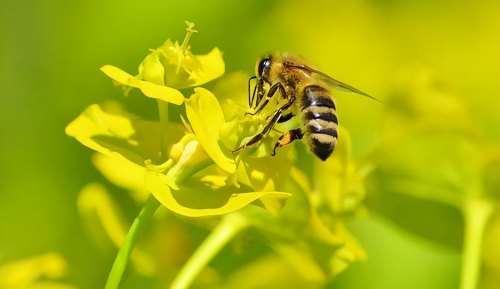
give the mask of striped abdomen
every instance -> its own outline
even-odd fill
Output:
[[[338,122],[335,104],[328,90],[317,85],[309,85],[304,88],[301,103],[301,117],[303,125],[302,132],[306,141],[307,141],[312,152],[322,160],[326,160],[332,153],[337,142],[337,134]]]

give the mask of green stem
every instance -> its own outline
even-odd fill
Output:
[[[186,289],[193,282],[195,278],[202,270],[225,245],[239,232],[248,226],[248,224],[243,216],[234,213],[225,216],[221,222],[212,232],[198,248],[180,271],[171,285],[170,289]]]
[[[157,100],[158,110],[159,114],[160,132],[160,144],[161,148],[160,152],[161,154],[160,159],[165,162],[168,158],[168,147],[167,147],[169,131],[168,130],[168,125],[169,121],[168,116],[168,103],[161,100]]]
[[[481,251],[483,235],[485,227],[494,210],[492,203],[485,200],[476,199],[478,200],[470,200],[463,209],[465,225],[463,255],[461,273],[460,289],[476,289],[479,278],[481,263]]]
[[[141,234],[147,224],[149,224],[155,212],[158,208],[160,204],[156,198],[151,194],[139,214],[135,219],[127,234],[125,241],[120,248],[117,256],[114,262],[106,284],[105,289],[115,289],[119,288],[121,282],[129,260],[130,255],[135,247],[138,238]],[[210,159],[201,162],[197,165],[193,166],[195,168],[181,175],[182,179],[178,180],[178,183],[181,183],[189,178],[198,171],[212,164],[214,162]]]
[[[204,169],[213,164],[214,164],[214,161],[210,158],[208,158],[196,164],[184,169],[184,171],[176,177],[176,184],[181,184],[198,172]]]
[[[155,212],[160,204],[155,197],[151,195],[134,221],[128,232],[124,242],[120,248],[117,256],[114,262],[106,284],[105,289],[116,289],[119,287],[128,263],[130,254],[131,254],[139,237],[147,224],[149,224]]]

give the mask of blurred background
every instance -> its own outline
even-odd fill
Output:
[[[122,100],[122,94],[98,68],[110,63],[133,74],[149,49],[157,47],[168,38],[181,41],[185,33],[185,19],[194,22],[199,33],[192,38],[193,53],[206,53],[215,45],[223,51],[227,72],[242,71],[252,75],[256,59],[266,52],[287,51],[302,55],[322,71],[389,103],[413,94],[412,89],[420,91],[435,87],[465,108],[467,113],[451,114],[458,123],[465,117],[478,130],[473,133],[492,155],[498,154],[500,135],[500,4],[497,0],[474,1],[470,0],[438,1],[425,0],[249,1],[73,1],[48,0],[31,2],[1,1],[0,6],[1,37],[0,46],[0,223],[0,265],[53,252],[59,253],[67,261],[67,272],[62,278],[63,282],[79,288],[102,288],[116,251],[103,252],[86,233],[76,207],[78,193],[85,184],[103,179],[90,162],[91,151],[64,134],[64,127],[87,106],[105,99]],[[376,195],[364,215],[352,221],[349,226],[368,254],[367,262],[355,264],[329,284],[329,288],[458,288],[461,262],[460,242],[434,242],[425,237],[425,229],[413,232],[392,219],[397,217],[382,209]],[[337,98],[341,124],[351,132],[354,156],[361,156],[384,143],[383,131],[388,119],[384,117],[384,107],[365,98],[349,94],[340,94]],[[498,257],[499,223],[498,213],[487,226],[485,242],[490,242],[484,254]],[[492,288],[500,271],[498,261],[483,264],[482,288]],[[130,222],[139,208],[118,193],[115,197]],[[459,210],[447,208],[449,224],[444,223],[443,228],[464,226]],[[422,109],[447,103],[433,103],[434,91],[410,103]],[[493,162],[490,189],[498,194],[499,167]],[[435,214],[420,214],[421,226],[435,222]],[[141,108],[153,119],[157,117],[153,102],[150,107]],[[166,288],[165,285],[142,283],[138,288]],[[454,229],[455,239],[460,239],[463,232]],[[132,106],[135,100],[132,96],[127,102]],[[374,189],[383,187],[375,181]]]

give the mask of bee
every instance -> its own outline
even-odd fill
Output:
[[[337,131],[338,121],[336,104],[328,88],[334,88],[359,94],[381,102],[377,99],[351,86],[334,79],[310,66],[300,57],[288,54],[266,55],[258,60],[256,66],[256,75],[249,78],[248,95],[249,107],[255,111],[246,114],[255,115],[261,112],[267,105],[272,98],[278,95],[283,99],[284,104],[280,105],[267,119],[267,123],[261,132],[233,151],[233,153],[256,144],[262,140],[271,130],[278,123],[286,122],[296,115],[300,116],[301,127],[289,131],[279,137],[271,154],[274,156],[277,148],[285,146],[296,140],[304,139],[307,146],[317,157],[324,161],[332,154],[337,142],[338,135]],[[250,85],[252,80],[257,80],[252,94],[250,94]]]

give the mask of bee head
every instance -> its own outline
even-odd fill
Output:
[[[252,108],[252,103],[253,105],[256,98],[255,107],[257,107],[265,95],[266,91],[264,86],[266,82],[270,84],[269,79],[272,62],[272,58],[271,55],[265,55],[257,61],[256,68],[256,76],[249,79],[258,79],[252,96],[250,96],[250,81],[249,84],[249,104]]]
[[[256,73],[257,71],[257,78],[261,79],[262,78],[269,79],[269,73],[271,66],[271,64],[272,60],[270,55],[267,55],[263,57],[257,62]]]

